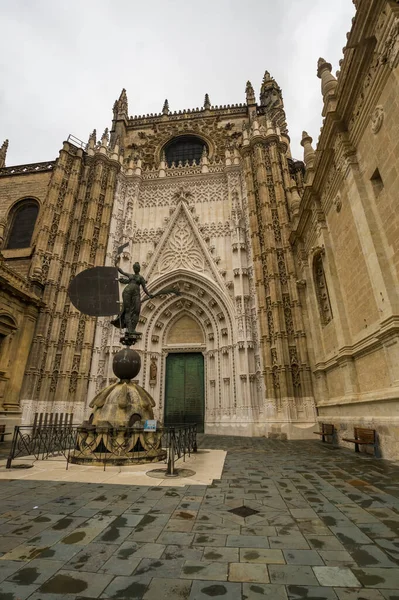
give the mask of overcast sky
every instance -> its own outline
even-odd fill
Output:
[[[64,140],[71,134],[85,141],[94,127],[100,133],[111,124],[113,103],[124,86],[127,90],[130,115],[160,112],[166,97],[172,111],[201,106],[206,91],[213,105],[245,102],[245,86],[248,79],[253,83],[257,98],[264,72],[268,69],[282,88],[294,158],[302,158],[302,149],[299,144],[302,130],[306,129],[316,141],[320,131],[322,103],[319,80],[316,76],[317,61],[320,55],[333,64],[333,74],[337,70],[355,9],[352,0],[216,0],[209,2],[186,0],[93,0],[61,2],[53,0],[0,0],[0,144],[5,137],[10,139],[7,166],[55,159]]]

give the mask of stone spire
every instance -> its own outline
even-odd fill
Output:
[[[162,110],[162,114],[165,115],[169,115],[169,106],[168,99],[165,99]]]
[[[107,151],[109,140],[109,132],[108,128],[105,128],[104,133],[103,133],[101,138],[100,153],[105,154],[107,153]]]
[[[128,118],[128,103],[127,96],[125,88],[123,88],[119,98],[115,103],[113,108],[114,114],[114,118],[117,119],[124,118]]]
[[[256,104],[254,89],[250,81],[247,81],[246,88],[245,93],[246,91],[246,100],[248,105],[252,104]]]
[[[261,87],[260,94],[260,102],[261,106],[265,106],[269,109],[276,108],[283,105],[282,96],[281,90],[274,78],[270,74],[268,71],[265,71]]]
[[[312,137],[305,131],[303,131],[302,136],[301,142],[300,142],[304,149],[304,161],[307,169],[311,169],[314,167],[315,155],[315,151],[312,146]]]
[[[3,143],[0,149],[0,168],[1,168],[5,167],[5,163],[7,151],[9,143],[9,141],[7,138]]]
[[[205,94],[204,102],[204,106],[205,110],[209,110],[211,108],[211,104],[208,93]]]
[[[260,106],[264,108],[269,119],[273,121],[280,131],[278,132],[285,136],[286,142],[289,147],[289,139],[283,100],[281,89],[278,84],[268,71],[265,71],[260,91]]]
[[[325,104],[330,95],[331,96],[334,95],[337,84],[337,80],[331,72],[332,70],[332,66],[330,63],[326,62],[324,58],[319,58],[318,62],[317,75],[321,80],[321,89],[323,97]]]
[[[91,142],[92,143],[94,147],[95,145],[97,140],[96,139],[96,129],[93,129],[93,130],[89,137],[89,146]]]
[[[95,128],[91,134],[90,134],[88,142],[87,150],[89,155],[94,155],[94,151],[96,143],[96,130]]]

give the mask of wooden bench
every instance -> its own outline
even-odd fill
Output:
[[[3,442],[4,442],[4,437],[7,435],[11,435],[11,432],[5,432],[5,424],[0,424],[0,443]]]
[[[326,442],[326,436],[331,436],[331,441],[332,441],[334,433],[334,426],[335,425],[331,424],[320,423],[321,427],[321,431],[313,432],[313,433],[321,436],[322,442]]]
[[[354,438],[342,438],[343,442],[344,441],[350,442],[355,444],[355,452],[360,452],[359,445],[372,445],[374,448],[374,454],[376,447],[376,431],[372,429],[366,428],[354,427]]]

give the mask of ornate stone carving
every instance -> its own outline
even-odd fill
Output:
[[[388,63],[391,68],[397,66],[399,55],[399,18],[395,18],[390,30],[386,41],[384,47],[383,51],[380,58],[382,64]]]
[[[139,207],[162,206],[176,205],[176,196],[181,188],[181,184],[177,181],[154,181],[152,182],[146,182],[140,194],[138,203]],[[190,203],[212,203],[218,201],[223,202],[227,202],[227,187],[225,179],[223,175],[214,176],[210,179],[196,178],[190,181]]]
[[[175,214],[167,232],[163,238],[162,242],[152,257],[151,262],[146,274],[147,278],[152,276],[153,272],[164,273],[168,273],[177,269],[182,268],[194,272],[207,273],[215,280],[220,281],[220,275],[215,264],[218,258],[214,259],[204,246],[198,229],[188,213],[186,206],[180,203],[180,209]]]
[[[290,298],[288,294],[283,294],[283,305],[285,321],[287,334],[289,335],[293,335],[294,333],[294,328],[292,315]]]
[[[328,290],[325,277],[323,262],[323,256],[320,251],[314,258],[313,263],[313,269],[316,292],[320,311],[321,320],[324,325],[328,324],[332,319],[332,311],[329,298]]]
[[[342,206],[342,202],[340,193],[338,193],[335,197],[333,203],[336,211],[338,214],[341,210]]]
[[[272,348],[271,351],[272,364],[273,366],[277,364],[278,364],[277,350],[276,348]]]
[[[287,283],[287,275],[285,261],[284,251],[278,248],[277,253],[277,259],[279,274],[280,281],[283,286]]]
[[[269,336],[272,340],[274,337],[274,325],[273,314],[270,297],[266,297],[266,310],[268,326]]]
[[[278,213],[277,209],[272,209],[272,223],[274,235],[276,243],[281,243],[282,239],[281,238],[281,231]]]
[[[372,114],[371,119],[371,131],[376,135],[380,130],[382,126],[384,119],[384,110],[382,105],[377,105]]]

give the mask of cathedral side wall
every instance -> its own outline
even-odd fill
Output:
[[[337,278],[330,282],[334,287],[339,286],[341,291],[349,327],[349,336],[352,343],[367,332],[367,328],[379,322],[379,313],[373,295],[373,288],[366,262],[366,258],[363,253],[351,205],[351,192],[347,193],[345,182],[341,193],[342,203],[342,210],[338,213],[332,208],[327,217],[327,221],[336,268]],[[344,307],[332,305],[333,315],[338,317]],[[326,344],[326,351],[332,350]]]
[[[379,108],[380,120],[374,125],[367,127],[358,146],[357,151],[370,204],[370,209],[375,221],[375,227],[381,232],[383,251],[395,269],[397,278],[399,278],[399,224],[398,201],[399,177],[399,65],[390,75],[384,89],[377,99],[376,104]],[[376,169],[378,169],[381,180],[376,177]]]
[[[308,213],[302,213],[299,261],[306,284],[304,291],[313,337],[318,421],[336,425],[338,443],[352,449],[352,445],[342,441],[342,437],[353,437],[353,426],[369,427],[376,430],[378,439],[378,453],[385,458],[397,458],[399,454],[399,337],[397,331],[399,315],[399,216],[398,212],[399,164],[399,50],[397,38],[399,10],[388,2],[373,24],[369,20],[367,27],[375,26],[375,40],[369,51],[353,50],[365,62],[356,81],[353,71],[345,71],[345,59],[341,71],[346,79],[337,82],[332,103],[325,97],[324,114],[326,118],[315,157],[315,172],[307,178],[318,183],[304,192]],[[312,270],[314,256],[321,256],[326,285]],[[356,27],[363,29],[362,19],[371,19],[367,11],[358,11]],[[334,119],[339,119],[339,127],[335,126]],[[331,305],[329,310],[326,291]]]

